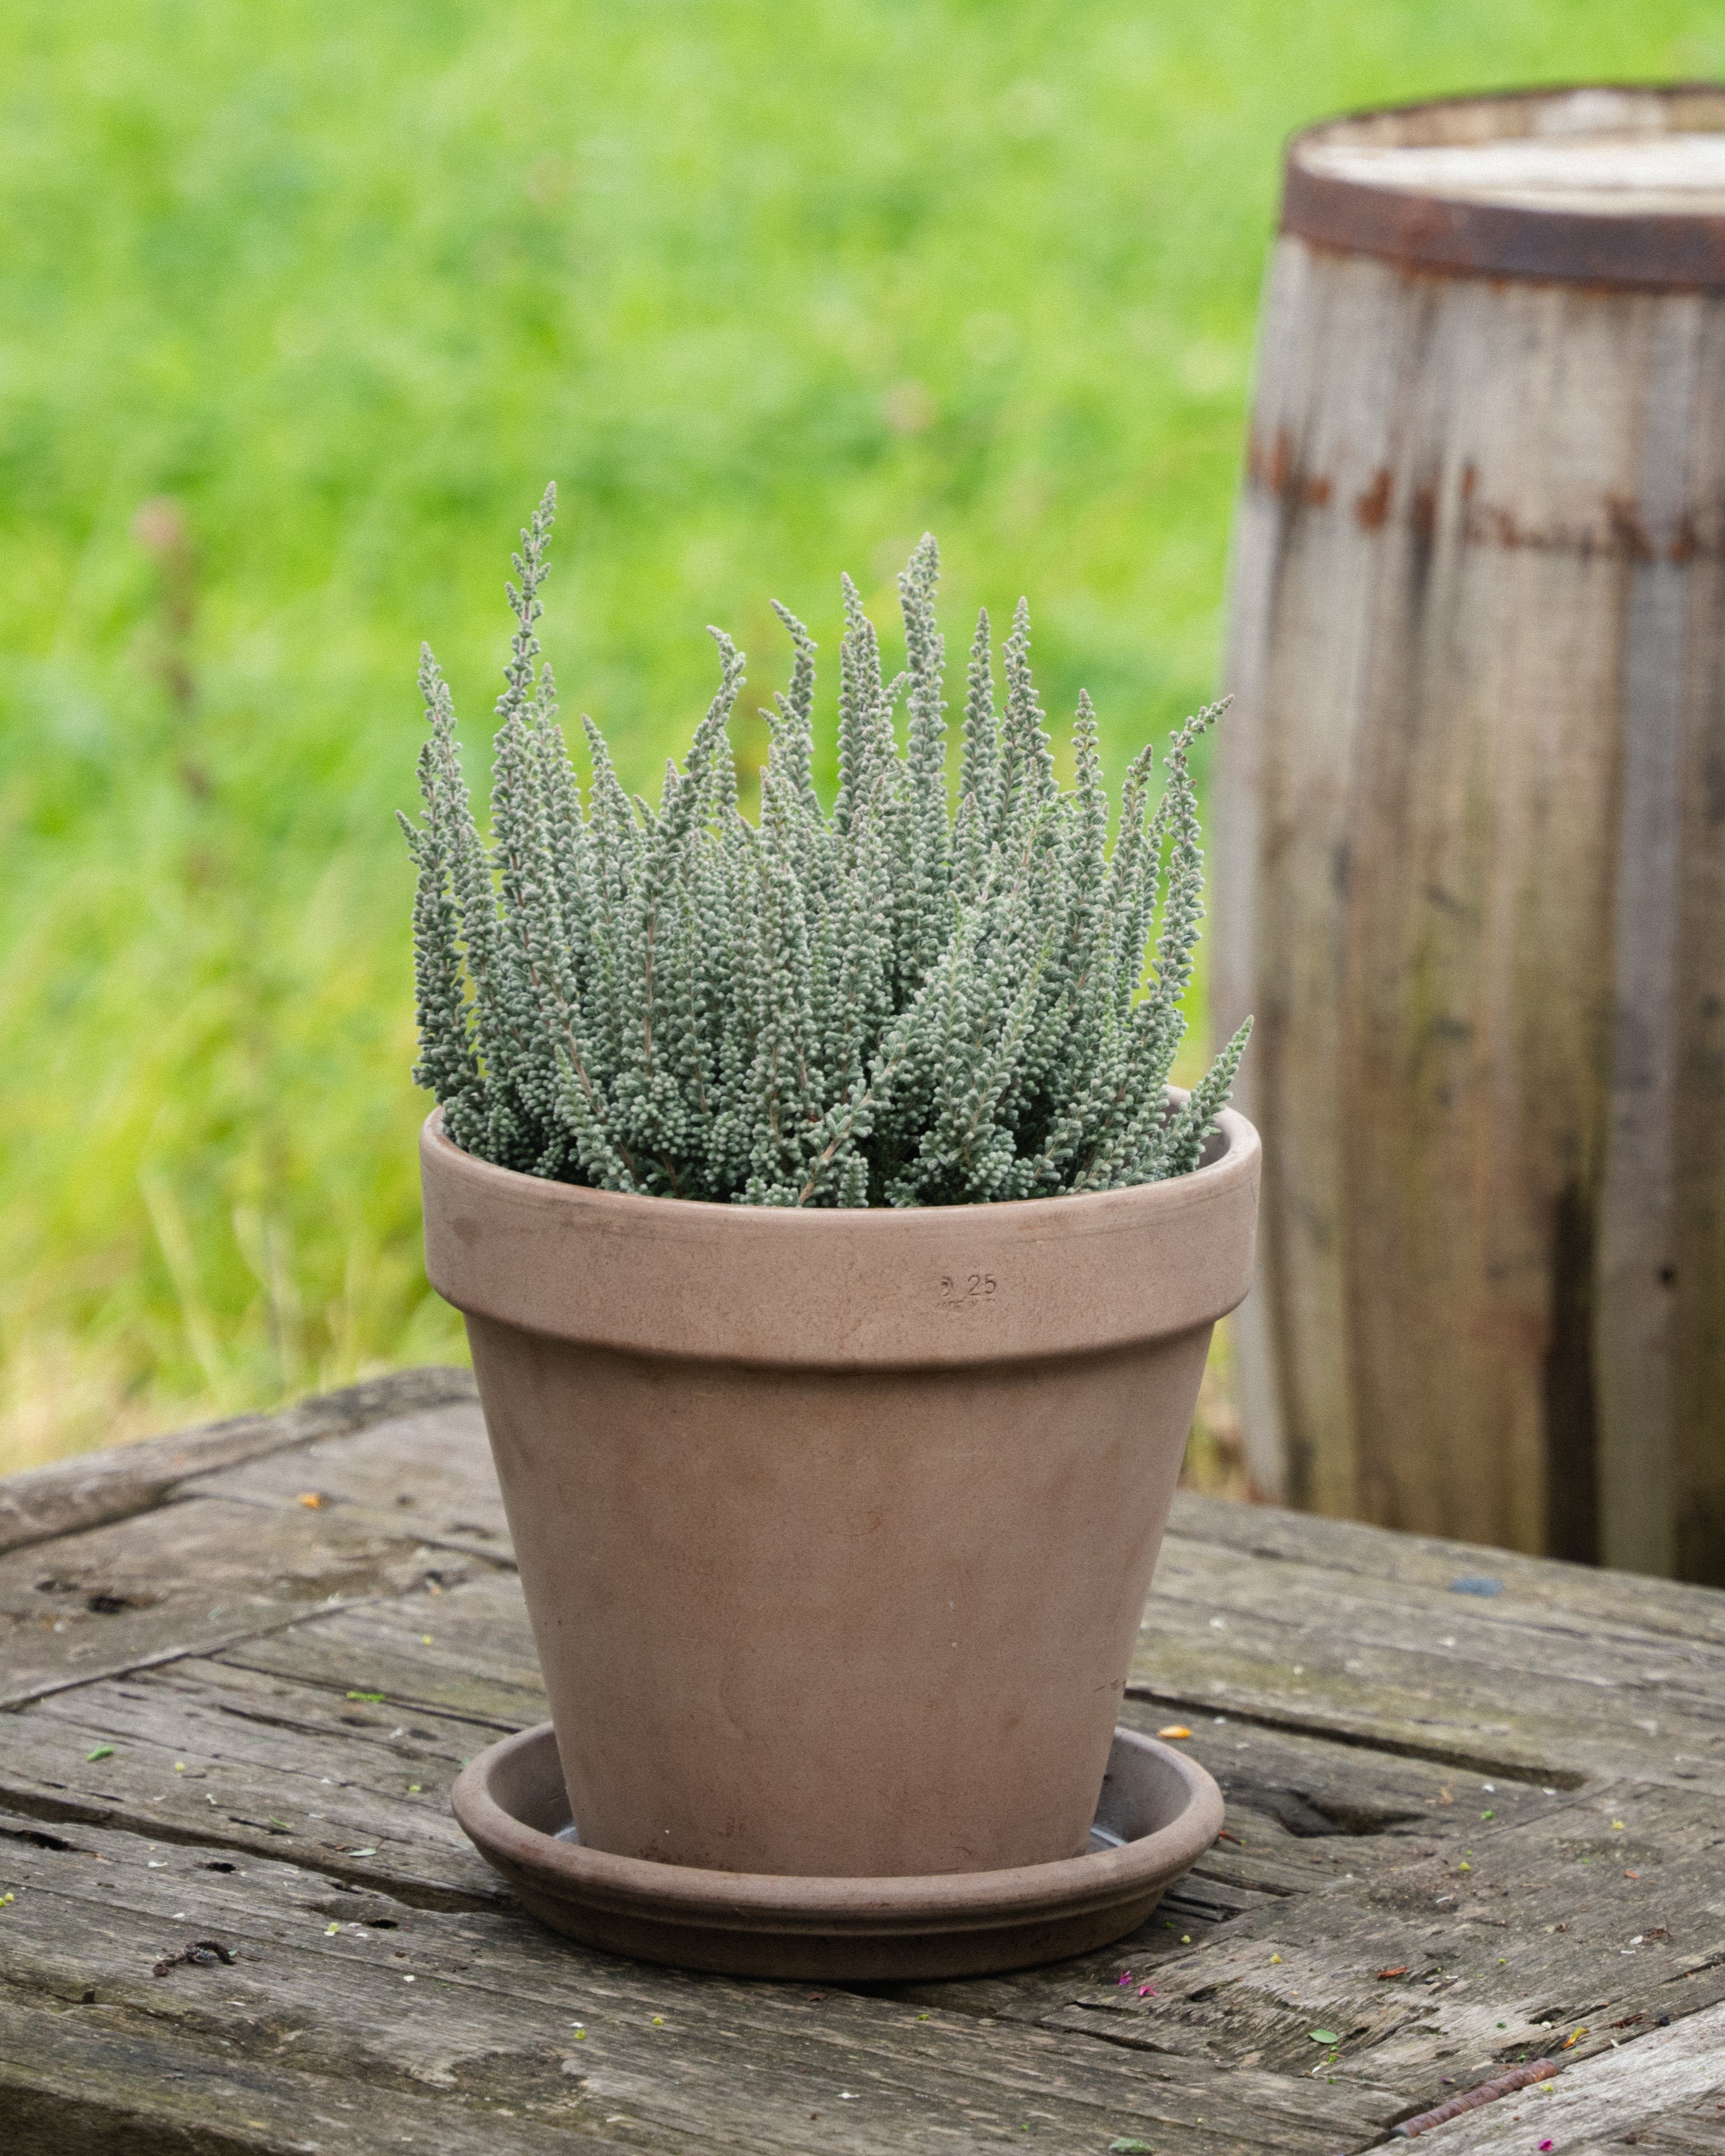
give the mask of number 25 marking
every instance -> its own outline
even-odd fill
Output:
[[[956,1302],[983,1300],[993,1296],[997,1291],[996,1278],[991,1274],[971,1273],[958,1276],[943,1276],[941,1281],[941,1296],[943,1301]]]

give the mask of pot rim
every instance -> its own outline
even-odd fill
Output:
[[[624,1194],[550,1180],[478,1160],[444,1136],[434,1111],[420,1133],[428,1277],[467,1317],[586,1347],[755,1367],[903,1369],[1019,1363],[1149,1343],[1207,1326],[1238,1303],[1250,1287],[1260,1158],[1259,1136],[1243,1116],[1225,1111],[1213,1162],[1162,1182],[1053,1199],[911,1208],[773,1207]]]
[[[512,1191],[565,1194],[570,1204],[592,1204],[621,1224],[629,1220],[738,1219],[769,1235],[798,1223],[829,1222],[850,1233],[880,1234],[923,1223],[953,1224],[980,1217],[1032,1223],[1070,1219],[1127,1201],[1173,1213],[1209,1199],[1224,1188],[1255,1173],[1262,1144],[1255,1126],[1235,1108],[1224,1107],[1219,1119],[1219,1150],[1194,1170],[1159,1180],[1101,1190],[1014,1200],[973,1201],[956,1205],[854,1208],[763,1205],[606,1191],[590,1185],[540,1177],[485,1161],[457,1145],[443,1130],[444,1106],[438,1104],[421,1125],[422,1143],[447,1158],[459,1172],[502,1196]],[[1178,1106],[1188,1096],[1183,1088],[1168,1087],[1170,1103]]]

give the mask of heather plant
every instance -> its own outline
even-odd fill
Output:
[[[814,643],[800,621],[774,603],[796,652],[789,690],[774,699],[757,823],[742,814],[726,726],[743,682],[744,655],[716,629],[721,681],[681,767],[669,765],[658,809],[624,793],[598,727],[583,719],[592,773],[584,801],[557,721],[554,684],[536,637],[555,495],[550,490],[524,536],[508,592],[516,622],[495,737],[490,845],[480,836],[460,768],[451,696],[428,650],[420,672],[431,729],[419,762],[423,818],[402,823],[418,870],[413,934],[421,1054],[413,1075],[442,1102],[449,1137],[477,1158],[533,1174],[624,1193],[786,1206],[933,1205],[1044,1197],[1152,1182],[1194,1168],[1225,1101],[1250,1028],[1243,1027],[1181,1106],[1167,1095],[1202,913],[1202,857],[1189,749],[1224,707],[1202,710],[1172,737],[1165,786],[1152,808],[1148,747],[1128,769],[1111,850],[1094,710],[1081,693],[1073,736],[1074,786],[1060,788],[1030,669],[1029,610],[1020,599],[1004,651],[1004,709],[998,709],[986,612],[970,646],[955,809],[949,807],[943,641],[934,613],[938,550],[925,536],[899,579],[907,665],[888,683],[875,629],[845,578],[837,797],[827,810],[814,783]]]

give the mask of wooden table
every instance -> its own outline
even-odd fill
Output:
[[[1105,1955],[1008,1979],[868,1989],[747,1983],[639,1966],[565,1944],[520,1914],[447,1812],[451,1778],[495,1733],[543,1718],[543,1699],[476,1404],[463,1373],[411,1373],[290,1411],[75,1460],[0,1486],[0,2146],[11,2156],[237,2156],[237,2152],[757,2151],[1333,2152],[1377,2146],[1396,2122],[1542,2054],[1563,2072],[1433,2131],[1439,2150],[1725,2150],[1725,1594],[1187,1496],[1180,1499],[1146,1619],[1127,1712],[1139,1727],[1183,1723],[1230,1800],[1224,1836],[1141,1934]]]

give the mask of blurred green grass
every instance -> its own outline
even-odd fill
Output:
[[[434,640],[481,748],[506,638],[500,581],[512,533],[550,476],[563,507],[546,635],[569,710],[598,716],[632,783],[650,787],[706,699],[712,620],[753,652],[752,708],[786,671],[768,595],[793,605],[834,652],[841,566],[889,611],[891,574],[925,526],[942,538],[951,632],[978,603],[1031,596],[1050,709],[1096,694],[1111,766],[1209,693],[1257,292],[1286,131],[1337,107],[1512,82],[1718,73],[1725,20],[1693,0],[1317,0],[1150,6],[1146,0],[811,0],[796,9],[724,0],[608,0],[608,5],[234,0],[18,0],[0,24],[0,1468],[460,1349],[418,1262],[405,860],[389,812],[412,801],[417,644]]]

